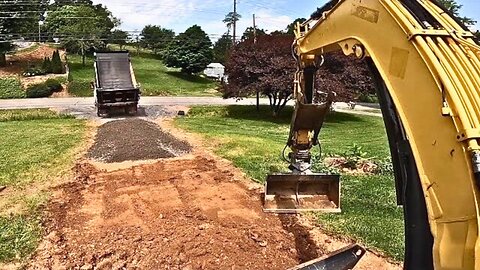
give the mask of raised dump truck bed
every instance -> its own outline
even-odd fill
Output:
[[[136,114],[138,106],[138,102],[140,97],[140,91],[136,81],[128,52],[124,51],[118,51],[114,52],[95,52],[95,66],[96,78],[94,90],[95,101],[98,116],[104,117],[109,115],[111,109],[115,107],[118,108],[124,108],[126,114]]]

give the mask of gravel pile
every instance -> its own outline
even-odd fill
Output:
[[[192,148],[187,142],[179,140],[164,131],[154,123],[140,119],[133,118],[129,119],[109,122],[101,126],[98,131],[94,144],[88,152],[87,157],[98,161],[110,163],[138,160],[169,158],[180,156],[191,152]]]

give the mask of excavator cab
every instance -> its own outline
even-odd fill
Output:
[[[299,70],[296,75],[296,87],[295,91],[296,99],[295,110],[292,118],[289,137],[286,148],[290,146],[291,152],[286,159],[290,162],[290,173],[278,173],[268,175],[265,183],[264,196],[264,211],[276,213],[297,213],[307,211],[334,213],[341,212],[340,205],[340,176],[314,173],[311,170],[311,151],[312,147],[319,145],[319,134],[327,115],[330,111],[334,97],[334,93],[325,94],[323,99],[319,99],[313,94],[314,88],[314,79],[317,68],[313,65]]]

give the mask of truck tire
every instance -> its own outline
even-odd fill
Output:
[[[138,110],[137,105],[130,105],[125,108],[125,113],[130,116],[134,116],[137,115]]]
[[[101,118],[105,118],[109,116],[108,109],[104,108],[97,108],[97,116]]]

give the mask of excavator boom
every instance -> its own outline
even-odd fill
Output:
[[[294,48],[301,70],[296,89],[297,102],[303,97],[311,96],[310,78],[306,77],[310,69],[316,65],[325,53],[339,51],[366,60],[377,83],[377,88],[387,129],[394,165],[398,199],[405,209],[406,240],[405,269],[480,269],[479,213],[478,207],[480,176],[480,48],[472,33],[444,8],[434,0],[336,0],[317,10],[308,21],[297,27]]]

